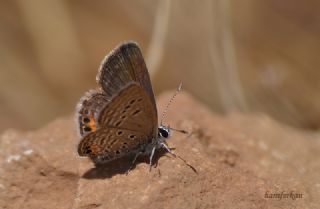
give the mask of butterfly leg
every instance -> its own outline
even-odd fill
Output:
[[[168,151],[166,152],[168,152],[175,157],[177,157],[176,154],[173,153],[166,143],[162,142],[160,145]]]
[[[178,155],[174,154],[171,150],[166,143],[162,142],[160,145],[165,148],[168,152],[176,158],[179,158],[181,160],[196,173],[197,173],[197,170],[184,159]]]
[[[130,167],[129,168],[126,173],[127,176],[128,174],[132,169],[135,164],[136,161],[139,155],[143,154],[142,153],[140,150],[138,153],[137,152],[132,162]]]
[[[156,148],[156,147],[155,145],[152,149],[150,157],[149,166],[150,166],[149,171],[151,171],[152,165],[152,159],[153,159]]]

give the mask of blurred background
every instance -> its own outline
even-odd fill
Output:
[[[320,85],[319,57],[320,45],[320,2],[315,0],[308,1],[288,0],[245,0],[241,1],[219,0],[204,0],[200,2],[191,0],[119,0],[115,1],[53,0],[36,0],[30,1],[20,0],[0,1],[0,133],[9,128],[28,130],[43,126],[59,116],[72,115],[76,104],[85,91],[96,86],[95,77],[101,61],[107,53],[124,40],[135,40],[140,44],[149,69],[156,94],[169,89],[174,89],[183,81],[185,91],[189,92],[216,112],[224,114],[235,111],[251,113],[262,112],[285,124],[307,130],[317,130],[320,126],[320,99],[319,95]]]

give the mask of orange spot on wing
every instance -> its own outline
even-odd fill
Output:
[[[87,125],[87,127],[91,128],[92,132],[96,131],[97,127],[96,129],[95,121],[96,122],[92,114],[89,116],[90,121]]]
[[[91,154],[96,155],[99,153],[100,149],[98,146],[99,145],[93,144],[89,146],[91,147],[90,148],[92,152],[91,153]]]

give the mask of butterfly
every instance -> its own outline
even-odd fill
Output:
[[[76,109],[76,118],[80,141],[77,148],[79,156],[87,156],[96,164],[106,163],[130,154],[135,154],[133,165],[139,155],[146,154],[150,154],[150,169],[152,164],[152,160],[156,149],[163,148],[173,154],[166,143],[166,139],[170,136],[172,128],[162,125],[158,126],[158,121],[157,108],[149,74],[140,49],[137,43],[133,42],[127,42],[121,44],[108,54],[102,62],[96,78],[99,88],[89,91],[80,100]],[[178,91],[182,88],[180,84]],[[183,130],[177,130],[183,132]]]

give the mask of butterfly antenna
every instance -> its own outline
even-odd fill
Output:
[[[190,134],[185,130],[181,129],[177,129],[169,127],[169,129],[175,131],[185,134]]]
[[[161,124],[162,125],[163,123],[163,119],[164,121],[167,112],[170,105],[173,101],[178,93],[181,91],[182,87],[182,81],[172,97],[171,98],[167,104],[167,105],[162,114],[161,121],[160,125]]]
[[[185,130],[181,129],[177,129],[170,127],[170,126],[169,124],[167,128],[171,130],[179,132],[184,134],[188,134],[189,133]]]

